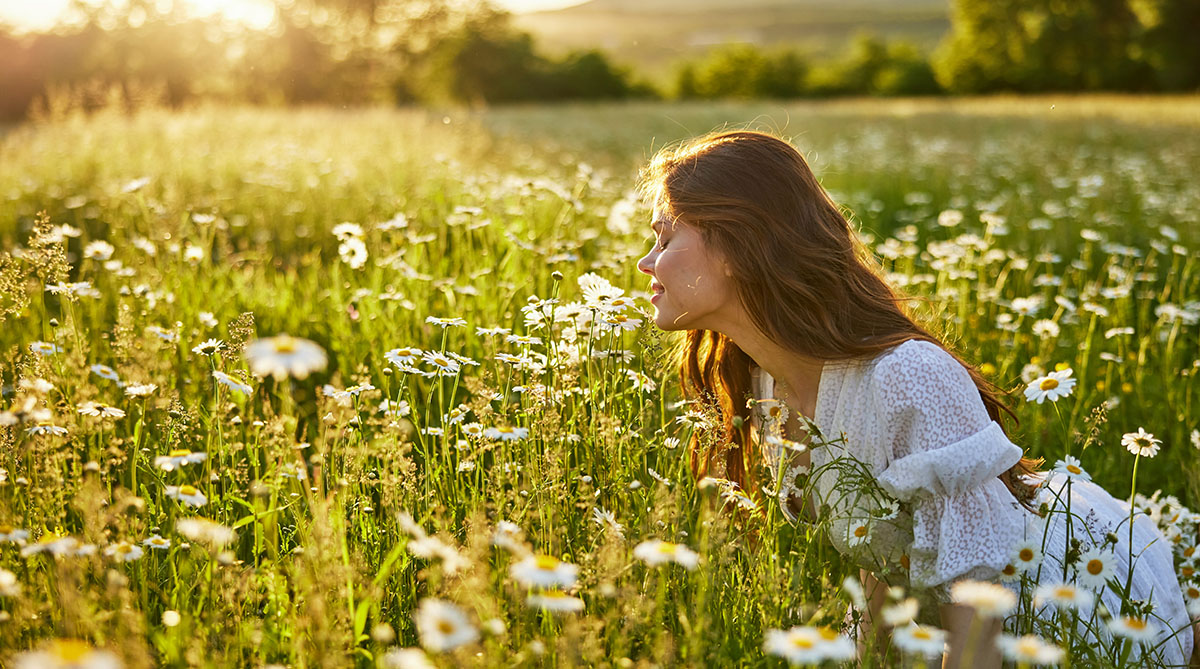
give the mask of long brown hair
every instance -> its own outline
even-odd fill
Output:
[[[754,324],[765,334],[799,354],[825,361],[874,356],[913,338],[940,345],[970,373],[991,418],[999,424],[1002,411],[1019,424],[1016,414],[998,399],[1005,393],[918,323],[906,307],[912,296],[900,294],[886,282],[880,262],[858,237],[849,222],[818,182],[801,154],[786,141],[759,131],[716,132],[659,152],[641,173],[641,191],[674,219],[699,230],[705,242],[720,251],[729,264],[738,295]],[[715,446],[694,432],[688,449],[692,473],[700,478],[716,467],[749,494],[757,494],[753,481],[758,455],[750,444],[749,413],[745,400],[751,390],[751,358],[724,334],[707,330],[688,330],[675,352],[684,394],[719,405],[724,439]],[[1042,460],[1024,458],[999,477],[1017,500],[1027,505],[1034,489],[1022,476],[1035,472]]]

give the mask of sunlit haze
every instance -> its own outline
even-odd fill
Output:
[[[34,31],[49,28],[62,19],[70,0],[0,0],[0,22],[14,26],[22,31]],[[181,0],[196,16],[209,16],[218,14],[254,27],[264,27],[270,24],[275,13],[270,0]],[[493,0],[494,4],[516,13],[521,13],[558,8],[578,4],[585,0]]]

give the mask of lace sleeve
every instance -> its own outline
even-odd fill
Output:
[[[911,584],[915,587],[938,588],[943,596],[950,581],[964,577],[993,579],[1009,560],[1012,548],[1024,535],[1024,516],[1010,492],[997,477],[1021,459],[1022,450],[1007,439],[999,424],[992,421],[968,372],[954,358],[934,343],[916,340],[905,342],[878,361],[871,385],[887,443],[891,445],[888,465],[877,476],[880,486],[898,499],[911,503],[913,516],[913,543],[909,552]]]

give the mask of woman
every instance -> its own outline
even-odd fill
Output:
[[[789,517],[828,504],[835,512],[830,538],[836,548],[862,564],[866,581],[901,584],[925,595],[950,635],[949,664],[957,666],[974,611],[949,601],[949,585],[963,579],[998,579],[1020,542],[1047,534],[1042,582],[1061,581],[1068,537],[1062,522],[1033,513],[1041,500],[1070,497],[1076,516],[1089,514],[1099,538],[1119,529],[1117,546],[1107,543],[1106,568],[1128,573],[1128,509],[1095,485],[1034,474],[1038,462],[1023,457],[998,423],[1003,406],[993,386],[906,315],[901,298],[882,280],[877,265],[793,146],[765,133],[739,131],[711,134],[657,155],[643,174],[643,192],[656,205],[652,225],[657,243],[636,265],[651,278],[655,324],[666,330],[686,330],[679,362],[685,389],[696,397],[712,397],[720,406],[729,448],[707,452],[693,439],[690,464],[698,476],[713,472],[751,491],[772,483],[754,480],[758,462],[768,465]],[[1152,601],[1162,662],[1184,665],[1195,644],[1168,546],[1149,519],[1139,515],[1132,541],[1139,552],[1132,582],[1132,598]],[[977,644],[971,666],[1000,666],[995,643]],[[810,468],[815,499],[800,499],[795,474]],[[1120,612],[1120,599],[1110,593],[1100,598],[1111,611]],[[775,411],[749,411],[755,397]],[[818,437],[820,446],[808,450],[795,444]],[[857,493],[838,485],[855,478]]]

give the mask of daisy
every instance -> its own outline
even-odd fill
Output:
[[[1000,571],[998,577],[1002,583],[1014,583],[1020,580],[1022,572],[1011,562],[1008,562]]]
[[[543,609],[554,612],[578,612],[584,609],[584,600],[566,594],[559,590],[551,589],[529,594],[526,599],[527,606]]]
[[[190,485],[183,485],[181,486],[166,486],[165,491],[167,496],[190,506],[197,507],[203,506],[207,501],[206,496],[196,488]]]
[[[1093,592],[1065,583],[1040,585],[1034,592],[1034,605],[1040,607],[1046,604],[1050,604],[1061,610],[1087,610],[1091,608],[1094,602]]]
[[[601,527],[608,529],[618,537],[624,537],[623,533],[624,527],[618,522],[614,513],[597,506],[592,508],[592,520]]]
[[[642,319],[632,318],[620,313],[613,313],[605,316],[601,322],[605,325],[614,330],[619,329],[627,331],[636,330],[642,323]]]
[[[219,548],[232,542],[235,537],[235,530],[219,523],[200,517],[192,517],[179,519],[175,524],[175,530],[188,539],[205,543],[215,548]]]
[[[475,366],[479,366],[480,363],[470,358],[451,351],[446,351],[445,354],[449,357],[462,365]]]
[[[104,554],[115,559],[120,562],[126,562],[136,560],[143,556],[143,549],[135,544],[122,541],[105,547]]]
[[[249,397],[253,392],[253,387],[248,384],[243,383],[236,378],[224,372],[217,370],[213,370],[212,376],[218,383]]]
[[[437,669],[420,648],[392,648],[380,657],[380,666],[384,669]]]
[[[1032,333],[1042,339],[1045,339],[1057,337],[1060,333],[1060,326],[1052,320],[1045,319],[1041,319],[1032,324]]]
[[[156,325],[150,325],[145,328],[146,331],[156,336],[161,340],[170,343],[175,343],[178,339],[178,334],[172,331]]]
[[[1136,455],[1146,457],[1154,457],[1159,451],[1159,446],[1162,440],[1155,438],[1153,434],[1145,432],[1143,428],[1139,427],[1137,433],[1125,433],[1122,437],[1121,443],[1130,452]]]
[[[522,531],[520,527],[510,521],[502,520],[498,522],[492,537],[492,544],[499,547],[514,553],[520,553],[525,552],[525,547],[522,541]]]
[[[22,591],[22,587],[16,576],[13,572],[0,568],[0,597],[6,597],[15,598],[20,596]]]
[[[367,262],[369,255],[366,245],[360,238],[352,237],[347,239],[339,244],[338,251],[340,259],[352,269],[361,269]]]
[[[1016,595],[1006,588],[996,584],[978,581],[964,580],[955,583],[951,589],[951,597],[954,602],[967,605],[975,609],[980,616],[990,618],[1003,617],[1016,605]]]
[[[699,561],[699,555],[686,546],[680,544],[662,541],[657,539],[651,539],[640,543],[633,550],[633,556],[651,566],[657,566],[669,562],[674,562],[690,570],[695,569]]]
[[[143,540],[142,544],[147,547],[159,550],[164,550],[170,548],[171,544],[171,540],[155,534],[148,538]]]
[[[170,451],[167,455],[157,457],[153,463],[164,471],[169,472],[183,465],[202,462],[207,458],[206,453],[200,452],[193,452],[187,449],[175,449]]]
[[[884,621],[888,626],[895,627],[899,627],[911,624],[918,613],[919,608],[917,600],[911,596],[901,601],[883,607],[881,613]]]
[[[310,373],[324,369],[327,363],[326,353],[318,344],[307,339],[292,337],[286,334],[281,334],[273,337],[254,340],[245,346],[245,356],[253,374],[260,377],[272,376],[278,380],[290,376],[300,379],[306,378]]]
[[[425,319],[426,323],[445,328],[453,326],[465,326],[468,324],[464,319],[456,317],[448,318],[441,318],[430,316]]]
[[[23,557],[39,553],[46,552],[56,556],[64,555],[75,550],[79,547],[79,541],[70,536],[59,535],[54,533],[45,533],[37,542],[24,546],[19,553]]]
[[[114,369],[106,365],[100,364],[92,364],[90,370],[96,375],[108,380],[119,382],[120,380],[119,376]]]
[[[581,290],[585,302],[589,308],[601,308],[614,298],[622,296],[624,291],[615,287],[607,280],[597,274],[589,272],[577,278],[577,282]]]
[[[667,478],[661,475],[652,468],[647,468],[647,472],[649,473],[651,477],[663,484],[665,486],[670,487],[671,481]]]
[[[422,645],[433,652],[445,652],[466,644],[471,643],[478,639],[479,633],[469,620],[465,612],[454,604],[447,601],[433,598],[424,598],[419,604],[414,619]]]
[[[6,525],[0,525],[0,542],[6,542],[15,543],[26,540],[29,536],[29,531]]]
[[[541,338],[535,336],[521,335],[510,335],[505,338],[506,343],[512,343],[525,346],[536,345],[541,345],[543,342]]]
[[[150,383],[152,384],[130,384],[125,387],[125,394],[129,397],[135,398],[142,397],[146,397],[153,393],[158,387],[156,384]]]
[[[487,328],[477,326],[475,329],[476,335],[483,336],[506,336],[512,333],[510,328],[497,327]]]
[[[1045,399],[1049,399],[1053,402],[1062,397],[1070,395],[1076,383],[1076,379],[1070,377],[1073,371],[1069,369],[1051,372],[1047,375],[1036,378],[1029,384],[1025,391],[1026,401],[1035,401],[1040,405]]]
[[[509,572],[512,577],[527,588],[547,588],[554,587],[569,588],[574,586],[577,580],[578,572],[578,566],[561,561],[550,555],[536,555],[527,557],[511,565]]]
[[[50,668],[77,669],[119,669],[123,666],[119,658],[110,651],[94,648],[83,641],[72,639],[54,639],[38,650],[21,653],[15,656],[14,669],[46,669]]]
[[[42,421],[26,429],[26,434],[37,435],[46,434],[54,436],[62,436],[67,434],[68,430],[63,427],[54,425],[47,421]]]
[[[437,352],[429,351],[424,353],[423,360],[434,367],[437,374],[443,376],[450,376],[459,372],[460,368],[460,364],[447,355]]]
[[[909,655],[919,655],[925,657],[940,657],[945,652],[947,632],[937,628],[912,623],[903,627],[897,628],[892,631],[892,640],[901,651]]]
[[[332,228],[332,232],[335,237],[342,241],[351,238],[361,238],[364,233],[363,228],[358,224],[351,222],[343,222],[336,225]]]
[[[61,352],[64,350],[55,344],[41,341],[37,341],[30,344],[29,348],[31,352],[40,355],[46,356]]]
[[[733,489],[721,491],[721,496],[727,503],[731,502],[740,507],[747,510],[752,511],[757,509],[757,503],[742,491]]]
[[[1043,640],[1035,635],[1015,636],[1002,633],[995,642],[1006,658],[1012,661],[1023,664],[1046,665],[1057,665],[1064,656],[1064,651],[1060,648]]]
[[[1063,459],[1057,461],[1053,470],[1054,472],[1064,474],[1069,478],[1075,480],[1082,480],[1086,481],[1091,480],[1089,475],[1086,471],[1082,469],[1080,460],[1072,456],[1068,455]]]
[[[94,240],[85,246],[83,252],[84,257],[92,260],[105,261],[111,258],[116,248],[110,243],[104,240]]]
[[[869,540],[870,528],[868,521],[862,520],[849,524],[847,540],[849,546],[853,547],[861,545],[865,543]]]
[[[106,418],[120,418],[125,416],[126,412],[121,409],[92,401],[87,401],[76,410],[81,414]]]
[[[200,355],[211,355],[225,348],[225,343],[219,339],[211,338],[194,347],[191,349],[193,353]]]
[[[1114,635],[1130,639],[1135,642],[1143,642],[1152,641],[1157,636],[1157,628],[1144,618],[1128,616],[1117,616],[1108,622],[1109,629]]]
[[[1190,434],[1190,440],[1193,447],[1200,450],[1200,429],[1194,429]]]
[[[1078,583],[1082,586],[1088,588],[1097,588],[1105,586],[1113,571],[1113,561],[1111,556],[1103,552],[1098,548],[1094,548],[1080,555],[1079,561],[1075,565]]]
[[[482,432],[486,438],[494,440],[507,441],[513,441],[522,439],[528,436],[528,429],[523,427],[501,426],[487,428]]]
[[[1026,540],[1018,543],[1014,550],[1012,561],[1013,566],[1020,572],[1028,572],[1038,567],[1042,560],[1042,555],[1039,542]]]

